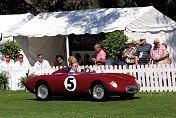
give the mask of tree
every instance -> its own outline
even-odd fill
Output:
[[[1,0],[0,3],[0,14],[20,14],[27,13],[29,12],[34,13],[35,10],[34,9],[31,5],[27,4],[24,0]]]
[[[120,31],[116,31],[111,33],[110,33],[106,35],[106,39],[101,42],[101,45],[103,49],[110,58],[114,60],[119,56],[121,56],[124,50],[127,46],[125,42],[126,42],[128,38]]]
[[[21,48],[18,43],[17,43],[14,41],[8,41],[6,42],[1,44],[2,48],[2,52],[0,52],[4,55],[8,55],[12,58],[11,59],[15,60],[14,59],[19,55]]]
[[[153,6],[160,11],[169,17],[175,20],[176,20],[176,12],[174,12],[174,10],[176,6],[176,0],[5,0],[1,0],[0,3],[0,13],[3,14],[17,14],[30,12],[34,14],[38,14],[39,12],[37,11],[50,11],[48,12],[63,11],[73,10],[84,9],[103,8],[115,8],[132,7],[136,7]],[[79,2],[79,1],[80,1],[80,5]]]

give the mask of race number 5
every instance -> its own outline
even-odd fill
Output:
[[[74,91],[76,88],[76,81],[75,77],[71,76],[70,76],[66,78],[64,82],[64,84],[65,88],[69,91]]]

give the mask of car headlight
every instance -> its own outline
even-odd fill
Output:
[[[139,80],[135,79],[135,80],[139,85]]]
[[[116,88],[118,87],[117,83],[116,83],[113,81],[111,81],[111,85]]]

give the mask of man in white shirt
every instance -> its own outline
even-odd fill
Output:
[[[23,61],[23,56],[24,55],[20,54],[18,56],[18,61],[15,62],[14,69],[15,70],[25,71],[28,72],[29,68],[29,66],[27,62]]]
[[[3,71],[11,71],[13,69],[14,63],[10,60],[10,56],[9,55],[5,55],[5,61],[3,61],[0,65],[0,70]]]
[[[50,69],[51,67],[48,61],[43,59],[43,55],[42,54],[38,54],[38,60],[34,65],[34,70],[39,70]]]

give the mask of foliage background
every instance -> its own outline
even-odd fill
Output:
[[[1,89],[5,90],[7,87],[9,76],[8,78],[8,73],[4,71],[5,72],[1,72],[0,75],[0,89]]]
[[[119,56],[121,56],[125,48],[127,48],[127,44],[124,42],[127,42],[128,38],[120,31],[115,31],[117,32],[113,32],[106,35],[106,39],[101,42],[101,45],[103,49],[109,57],[110,57],[114,60]]]
[[[176,0],[80,0],[80,4],[79,5],[79,0],[1,0],[0,3],[0,14],[14,14],[25,13],[30,12],[34,14],[38,14],[43,8],[46,11],[52,12],[57,11],[74,10],[79,9],[83,9],[102,8],[110,8],[117,7],[121,8],[126,7],[136,7],[153,6],[160,11],[169,17],[176,21],[176,12],[174,12],[176,7]]]
[[[36,76],[33,72],[31,75],[23,77],[22,76],[19,84],[18,82],[18,87],[19,85],[21,89],[22,88],[25,87],[25,83],[27,79],[37,76],[37,74]]]
[[[21,49],[21,48],[18,43],[17,43],[14,41],[9,41],[9,40],[6,42],[1,44],[2,48],[2,52],[0,52],[4,55],[8,54],[10,57],[10,58],[14,60],[19,54]]]

